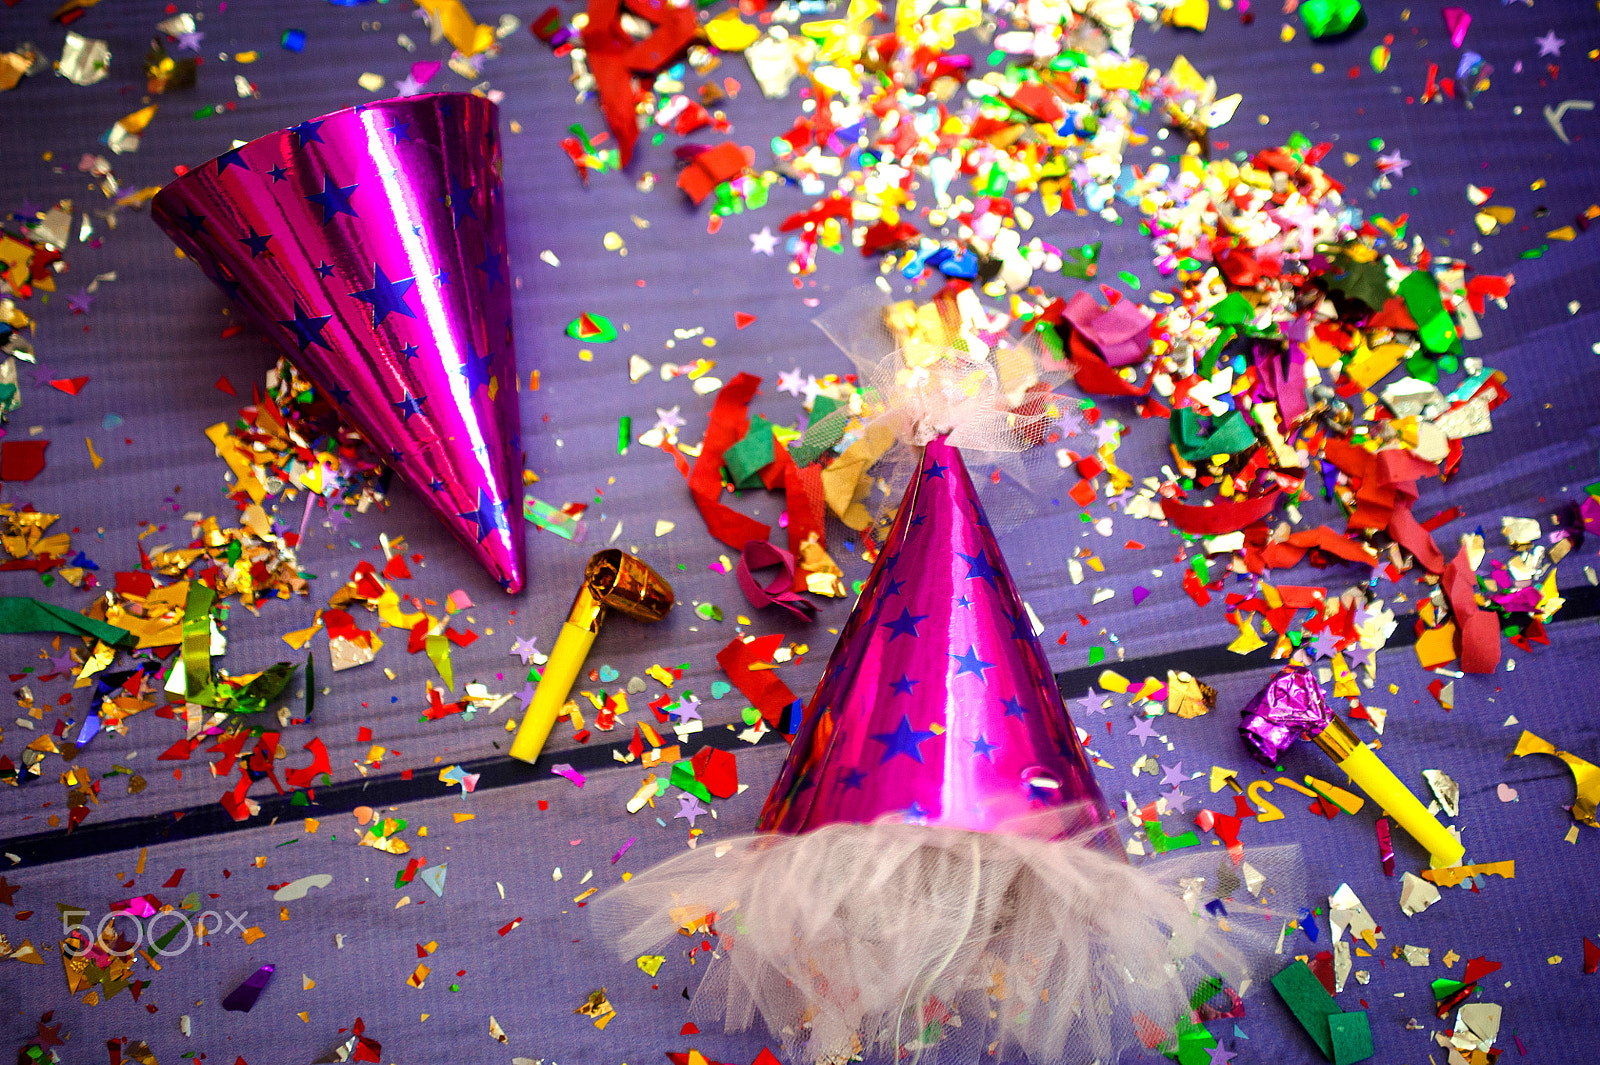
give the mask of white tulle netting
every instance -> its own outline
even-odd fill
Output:
[[[1054,445],[1086,427],[1078,410],[1081,400],[1060,391],[1077,369],[1052,348],[1042,332],[1022,333],[1008,317],[990,315],[974,297],[936,304],[887,303],[877,288],[866,286],[841,298],[816,324],[852,362],[860,392],[851,402],[818,420],[819,432],[831,425],[843,433],[842,452],[854,441],[877,437],[886,443],[870,465],[874,517],[886,518],[901,495],[926,441],[943,434],[970,459],[999,469],[1008,486],[1020,489],[1020,503],[1001,506],[1001,518],[1016,510],[1020,519],[1032,511],[1031,498],[1039,486],[1056,483],[1060,475]]]
[[[656,952],[676,936],[680,951],[706,968],[691,1006],[697,1021],[742,1031],[760,1019],[795,1061],[824,1063],[934,1055],[947,1061],[1012,1061],[1111,1065],[1129,1047],[1169,1048],[1182,1028],[1206,1017],[1237,1015],[1241,995],[1282,964],[1284,930],[1303,900],[1295,849],[1252,849],[1245,870],[1216,848],[1193,848],[1134,867],[1099,837],[1061,840],[890,823],[830,826],[800,836],[749,836],[699,846],[602,895],[593,905],[597,927],[627,956]]]

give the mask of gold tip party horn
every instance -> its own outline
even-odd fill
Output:
[[[583,581],[513,742],[510,756],[529,763],[535,762],[543,748],[609,609],[617,610],[640,621],[653,622],[663,619],[674,605],[674,593],[668,582],[641,560],[618,549],[607,549],[593,555],[586,567]]]

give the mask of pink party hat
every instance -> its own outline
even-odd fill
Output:
[[[759,830],[788,833],[809,831],[831,823],[871,823],[885,818],[985,832],[1010,831],[1053,838],[1072,835],[1112,819],[958,449],[941,436],[927,443],[884,548],[840,637],[762,815]],[[1068,817],[1040,816],[1062,810]]]
[[[1020,346],[992,357],[965,347],[923,345],[862,367],[882,408],[873,418],[921,451],[885,546],[842,633],[753,835],[707,838],[593,901],[601,932],[624,957],[653,952],[665,941],[718,944],[693,1000],[696,1017],[738,1031],[761,1019],[799,1063],[835,1065],[877,1052],[887,1061],[936,1052],[956,1061],[1028,1059],[1038,1065],[1112,1061],[1134,1044],[1189,1055],[1212,1038],[1197,1022],[1197,1006],[1222,987],[1242,995],[1270,954],[1284,922],[1260,894],[1217,866],[1231,858],[1199,848],[1140,867],[1128,862],[1108,810],[958,449],[966,441],[1022,451],[1061,403],[1024,385],[1029,414],[1001,386],[1000,372],[1037,353]],[[1272,858],[1274,872],[1295,863]]]
[[[157,194],[151,205],[156,222],[314,382],[508,592],[518,592],[525,580],[520,489],[520,431],[496,105],[469,94],[429,94],[357,106],[263,136],[189,171]]]

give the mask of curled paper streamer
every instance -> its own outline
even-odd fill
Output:
[[[1550,742],[1526,730],[1521,735],[1513,752],[1515,756],[1522,757],[1531,754],[1544,754],[1558,758],[1567,764],[1573,773],[1576,791],[1572,812],[1574,819],[1593,827],[1600,827],[1596,817],[1597,803],[1600,803],[1600,768],[1591,763],[1568,752],[1558,749]]]
[[[1282,490],[1274,489],[1267,494],[1256,498],[1230,502],[1218,502],[1208,506],[1189,505],[1169,500],[1162,501],[1162,513],[1177,528],[1193,535],[1211,536],[1236,531],[1254,523],[1270,514]]]
[[[1462,670],[1469,673],[1493,673],[1501,657],[1500,632],[1497,615],[1479,608],[1474,597],[1475,581],[1466,548],[1462,547],[1456,558],[1444,567],[1442,583],[1455,617],[1460,644],[1460,662]]]
[[[794,555],[766,541],[752,540],[744,544],[736,570],[736,579],[750,603],[757,609],[777,604],[804,621],[812,620],[816,607],[793,590],[796,561]],[[773,566],[781,566],[782,572],[764,587],[751,575],[753,569],[764,569]]]

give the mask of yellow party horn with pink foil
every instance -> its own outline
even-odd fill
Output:
[[[609,609],[616,610],[641,621],[652,622],[665,618],[674,604],[674,593],[668,582],[641,560],[614,548],[595,553],[587,565],[583,581],[509,751],[512,757],[530,763],[537,761]]]
[[[1259,761],[1273,766],[1284,751],[1297,739],[1310,739],[1386,813],[1428,850],[1433,868],[1456,866],[1464,855],[1464,846],[1342,721],[1333,716],[1311,671],[1292,665],[1279,672],[1243,709],[1240,732]]]

